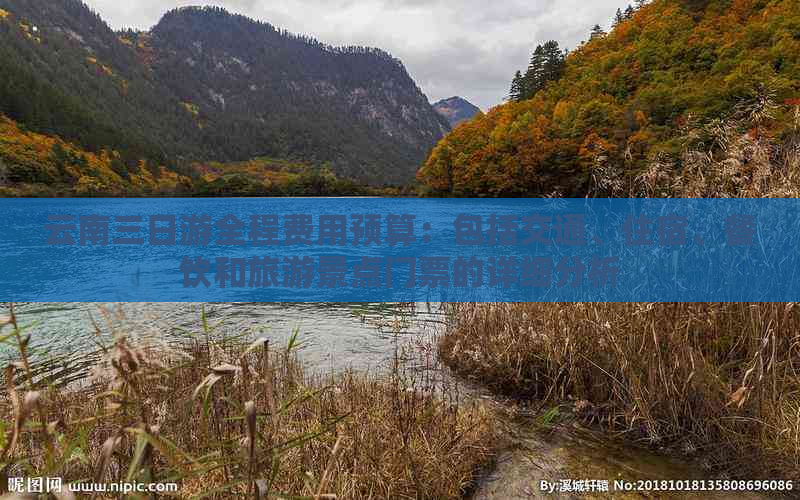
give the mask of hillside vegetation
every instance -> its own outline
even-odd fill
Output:
[[[103,149],[95,153],[56,137],[35,132],[0,114],[0,197],[38,196],[78,196],[82,197],[107,196],[273,196],[403,195],[400,190],[389,188],[369,188],[351,179],[338,177],[328,165],[268,158],[257,158],[242,162],[195,162],[185,167],[178,173],[152,161],[142,160],[131,166],[117,150]]]
[[[507,196],[670,195],[679,196],[748,195],[750,186],[768,170],[779,167],[786,178],[792,177],[798,146],[797,107],[800,103],[800,6],[796,0],[656,0],[619,19],[610,34],[595,29],[590,39],[567,56],[561,77],[549,82],[530,99],[513,100],[461,125],[440,142],[417,175],[433,194],[460,196]],[[715,189],[709,184],[697,187],[698,164],[715,175],[729,175],[730,189]],[[734,174],[717,172],[728,159],[739,169]]]
[[[114,31],[80,0],[0,0],[0,113],[35,132],[64,139],[96,154],[105,149],[117,151],[129,170],[135,170],[143,159],[184,175],[192,162],[237,162],[265,156],[312,164],[328,164],[338,176],[356,178],[362,183],[377,185],[408,183],[427,154],[450,126],[436,113],[399,60],[379,49],[359,46],[337,47],[214,7],[188,7],[169,11],[151,31]]]
[[[0,196],[51,196],[70,195],[85,196],[108,195],[133,195],[184,194],[192,191],[192,181],[189,177],[180,175],[157,164],[141,160],[138,165],[129,167],[115,151],[104,150],[94,153],[58,138],[30,131],[5,116],[0,115]]]

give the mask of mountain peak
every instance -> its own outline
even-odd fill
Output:
[[[454,96],[439,101],[433,105],[434,109],[448,121],[453,128],[461,123],[470,119],[482,111],[477,107],[463,98],[458,96]]]
[[[162,20],[172,17],[199,15],[213,15],[219,17],[235,17],[229,11],[222,7],[205,5],[187,5],[185,6],[179,6],[168,11],[162,16]]]

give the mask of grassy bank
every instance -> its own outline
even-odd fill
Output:
[[[262,339],[246,346],[236,339],[217,342],[204,316],[197,332],[175,348],[134,343],[121,335],[104,348],[106,355],[82,385],[60,390],[39,386],[32,375],[28,333],[20,329],[13,314],[3,323],[0,339],[17,347],[20,359],[6,369],[6,388],[0,403],[0,488],[6,488],[6,477],[64,477],[66,482],[179,482],[179,497],[246,498],[405,498],[436,499],[461,498],[481,468],[491,461],[494,438],[488,409],[460,402],[447,388],[434,389],[430,381],[412,372],[406,374],[398,362],[388,377],[349,373],[339,376],[313,376],[304,371],[294,353],[299,341],[295,335],[284,348],[276,349]]]
[[[743,477],[765,477],[800,478],[800,310],[793,304],[527,304],[473,305],[458,306],[456,323],[439,342],[440,357],[455,370],[508,395],[551,402],[574,401],[577,412],[592,421],[657,445],[681,447],[685,452],[699,452],[717,471]]]

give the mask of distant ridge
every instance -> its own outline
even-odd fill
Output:
[[[443,99],[434,104],[433,107],[437,112],[447,120],[451,127],[455,127],[459,124],[472,118],[482,111],[478,108],[463,98],[456,96],[445,99]]]

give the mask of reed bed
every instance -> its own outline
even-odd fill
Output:
[[[351,373],[325,376],[307,374],[295,354],[300,342],[296,331],[286,347],[276,348],[263,338],[245,345],[240,339],[217,339],[203,314],[200,331],[171,349],[135,344],[119,333],[103,350],[105,354],[92,377],[79,386],[58,389],[53,386],[40,386],[32,375],[28,334],[19,327],[14,313],[3,321],[0,338],[17,346],[20,359],[5,370],[6,391],[0,402],[0,489],[6,487],[6,477],[63,477],[65,482],[178,482],[180,498],[437,499],[461,498],[472,485],[477,473],[490,462],[495,441],[490,412],[483,406],[462,402],[454,392],[402,367],[399,356],[389,376]]]
[[[775,102],[775,91],[763,85],[753,98],[744,100],[723,116],[706,122],[690,115],[686,118],[670,148],[651,152],[646,169],[631,172],[622,165],[610,163],[607,155],[599,155],[590,169],[590,197],[697,198],[800,198],[800,106],[795,106],[791,112]],[[783,132],[775,133],[776,128]]]
[[[736,477],[800,478],[800,311],[796,304],[692,303],[650,304],[544,304],[468,304],[457,306],[454,323],[439,341],[439,356],[453,369],[508,395],[544,402],[570,402],[584,418],[660,447],[673,447],[700,456],[711,470]]]

